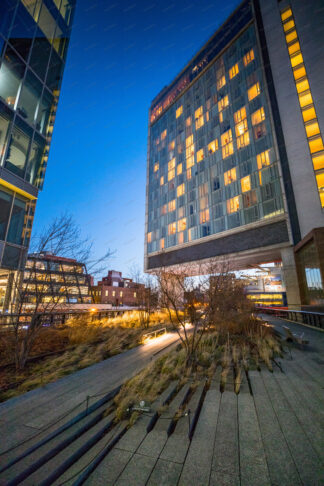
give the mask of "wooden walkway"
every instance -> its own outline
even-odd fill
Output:
[[[152,431],[146,432],[152,414],[143,415],[114,445],[84,478],[84,474],[123,429],[123,423],[101,433],[113,417],[104,415],[105,405],[59,436],[0,474],[0,484],[49,485],[128,486],[292,486],[324,486],[324,333],[306,329],[305,334],[311,344],[304,350],[293,346],[285,359],[280,360],[281,369],[275,365],[273,373],[265,369],[249,372],[248,377],[244,375],[239,395],[235,395],[233,383],[227,383],[224,393],[220,392],[220,369],[215,374],[207,393],[203,383],[194,390],[187,384],[171,397],[170,391],[175,390],[175,383],[171,384],[154,405],[155,410],[169,397],[169,404],[159,417]],[[191,440],[187,436],[196,409],[200,409],[199,418]],[[37,460],[41,461],[39,468],[33,469],[23,481],[17,480],[17,475],[27,470]],[[86,431],[69,445],[65,445],[72,433],[78,432],[83,425]],[[82,452],[85,443],[100,431],[98,441]],[[60,450],[60,443],[65,447],[49,460],[46,456],[55,446]],[[93,415],[99,413],[100,417],[92,428],[85,428],[93,419]],[[278,327],[288,324],[271,318]],[[65,468],[66,460],[75,457],[74,461]],[[301,328],[288,323],[294,332]],[[173,417],[183,414],[176,423]],[[62,471],[54,477],[59,467]]]
[[[291,349],[292,359],[281,360],[282,372],[277,366],[272,374],[267,370],[248,372],[252,394],[245,378],[238,396],[228,386],[224,393],[220,393],[218,379],[214,380],[205,397],[195,432],[191,443],[188,439],[188,426],[185,418],[179,420],[174,432],[169,438],[166,433],[168,424],[161,416],[152,432],[146,433],[147,418],[141,418],[116,446],[87,480],[85,484],[89,486],[109,485],[124,486],[169,486],[173,485],[186,486],[271,486],[324,485],[324,373],[323,334],[318,333],[311,336],[310,350]],[[182,390],[172,403],[166,414],[173,414],[186,391]],[[138,442],[129,447],[128,435],[137,437]],[[194,409],[195,404],[190,401],[186,407]],[[196,401],[197,397],[193,396],[191,400]],[[314,344],[314,336],[318,337]]]

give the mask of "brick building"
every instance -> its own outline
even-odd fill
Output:
[[[136,283],[131,279],[122,277],[122,273],[114,270],[110,270],[107,276],[97,283],[97,285],[92,287],[93,294],[95,303],[110,304],[117,307],[120,306],[139,306],[141,297],[145,288],[144,284]]]

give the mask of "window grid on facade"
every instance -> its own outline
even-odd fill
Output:
[[[147,232],[155,231],[147,250],[148,254],[166,249],[238,226],[283,213],[282,195],[270,123],[265,114],[269,111],[267,99],[263,90],[264,79],[258,58],[259,54],[253,25],[247,29],[249,42],[237,51],[238,56],[227,57],[227,51],[209,67],[202,76],[191,85],[167,108],[159,115],[154,114],[155,118],[150,127],[150,143],[149,156],[152,161],[159,162],[159,175],[167,177],[169,160],[175,158],[176,175],[168,183],[161,186],[154,178],[153,165],[149,183]],[[240,78],[241,106],[237,106],[234,93],[236,76],[230,81],[229,69],[237,65]],[[175,211],[166,213],[163,209],[172,200],[176,201]],[[166,129],[165,145],[153,143]],[[182,116],[175,117],[179,106],[183,107]],[[256,210],[246,215],[246,209],[256,205]],[[179,222],[186,217],[186,227]]]

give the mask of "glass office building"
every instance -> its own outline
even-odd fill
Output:
[[[1,0],[0,5],[0,256],[1,282],[5,282],[4,275],[24,266],[30,237],[38,191],[42,189],[48,158],[56,111],[69,40],[75,4],[75,0]],[[1,305],[5,298],[5,286],[1,284],[0,293]]]
[[[303,30],[302,18],[307,8],[301,0],[268,0],[246,0],[241,4],[187,65],[169,86],[163,89],[152,102],[149,113],[145,248],[145,269],[150,271],[167,266],[190,263],[221,256],[232,255],[242,260],[238,266],[293,258],[293,248],[318,221],[323,226],[324,186],[323,144],[318,121],[315,98],[310,90],[311,79],[307,75],[301,50],[305,41],[305,54],[310,32]],[[298,115],[303,129],[302,137],[305,147],[296,155],[297,130]],[[306,173],[304,183],[309,184],[307,200],[302,201],[299,186],[302,172]],[[291,105],[297,107],[294,121],[286,119]],[[297,35],[296,30],[297,20],[301,27]],[[282,67],[290,71],[282,75]],[[319,81],[314,76],[313,87]],[[308,15],[313,15],[308,5]],[[275,59],[280,54],[283,59]]]

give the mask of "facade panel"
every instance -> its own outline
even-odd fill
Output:
[[[186,254],[192,254],[191,247],[200,245],[204,259],[203,243],[219,236],[225,237],[239,229],[246,231],[254,224],[263,227],[275,220],[286,220],[285,199],[281,179],[281,170],[266,82],[256,26],[253,20],[253,9],[250,2],[244,2],[168,88],[153,101],[150,112],[146,222],[146,269],[155,267],[160,253],[176,252],[179,256],[182,247],[188,247]],[[289,237],[286,222],[283,241],[289,243]],[[222,254],[229,253],[239,246],[232,236],[233,247]],[[214,47],[215,39],[221,39],[219,50]],[[219,243],[206,245],[219,248]],[[177,257],[169,258],[176,263]]]
[[[2,0],[0,8],[0,172],[1,224],[0,235],[2,250],[0,254],[0,268],[15,269],[23,266],[26,257],[37,195],[43,185],[63,73],[75,4],[75,0]]]

